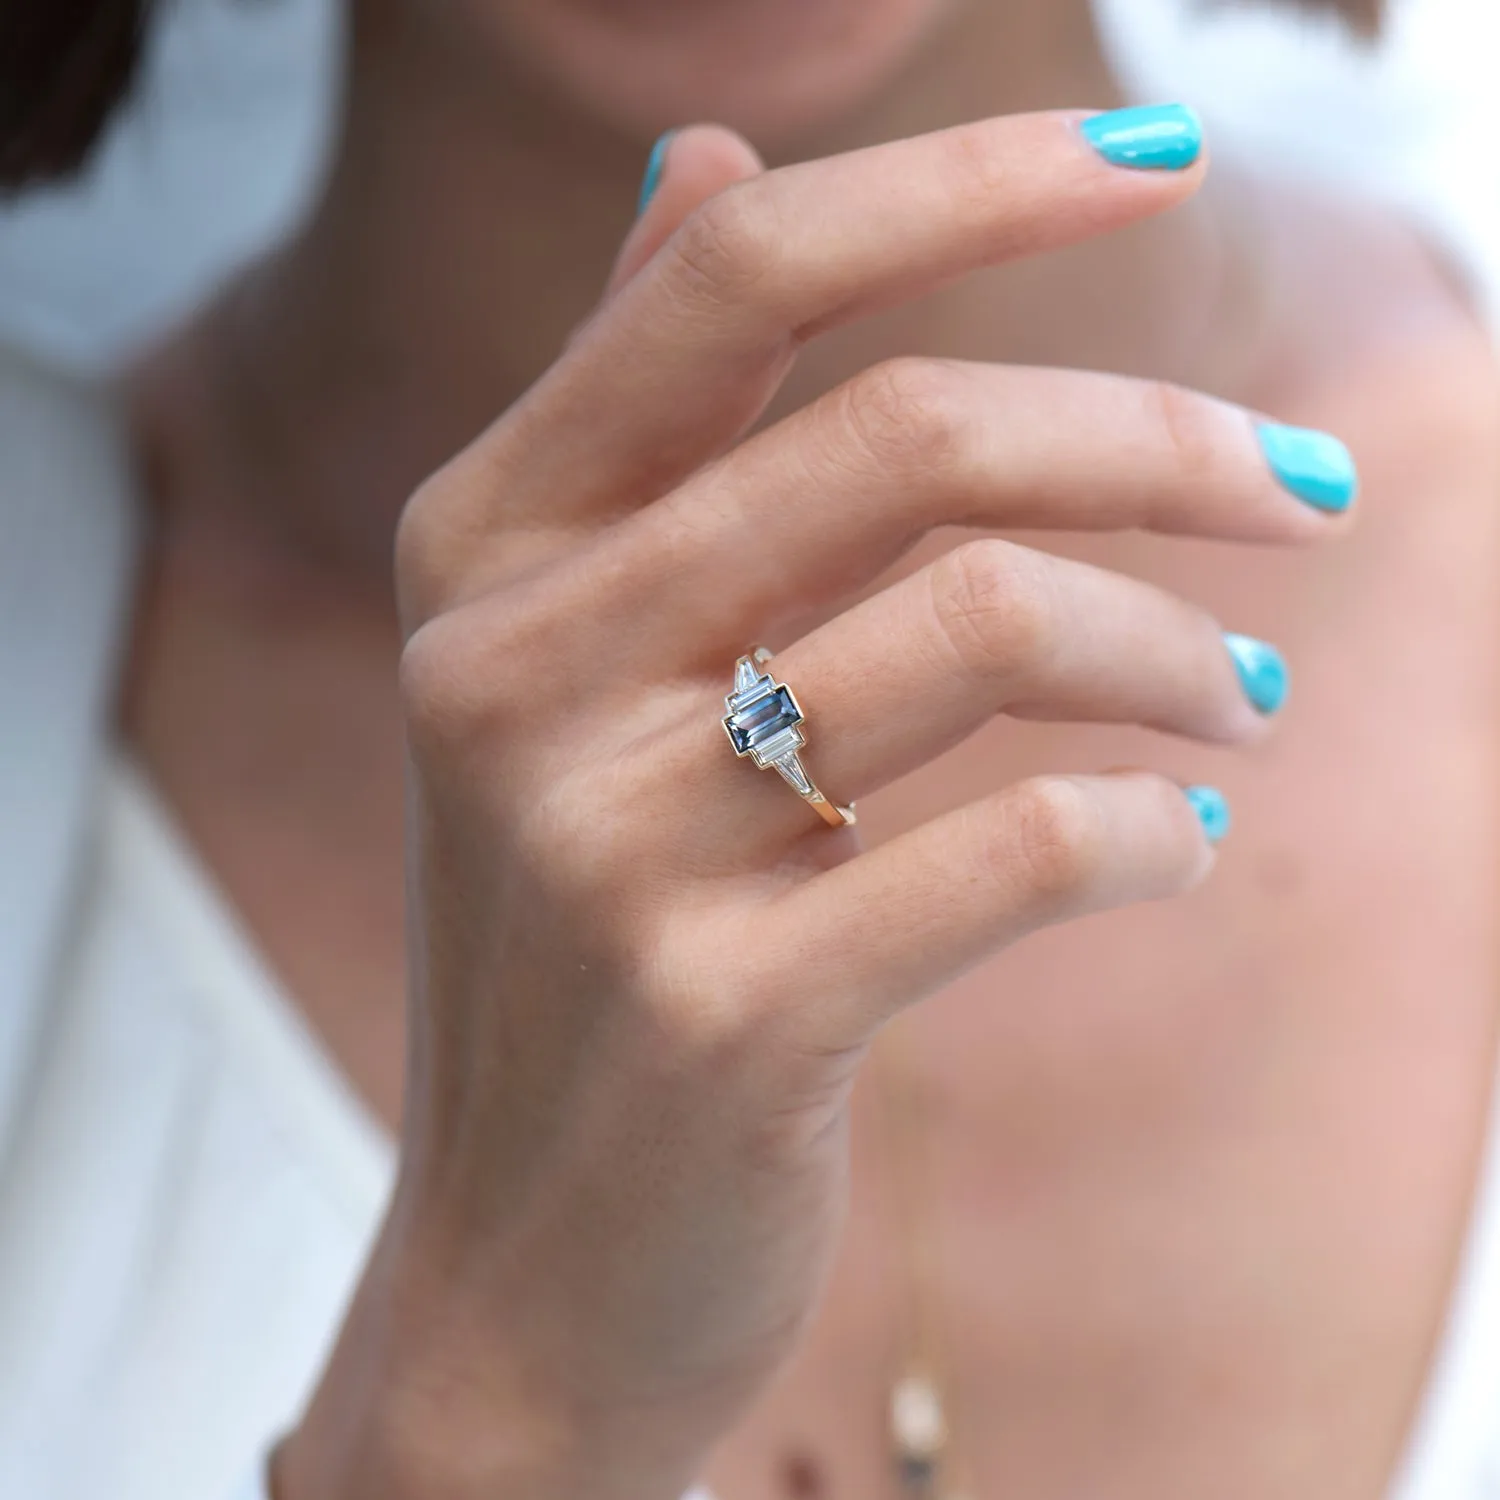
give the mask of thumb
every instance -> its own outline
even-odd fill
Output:
[[[755,150],[741,137],[724,127],[707,124],[680,129],[662,137],[653,150],[642,189],[640,213],[619,252],[604,293],[606,302],[645,265],[694,208],[731,185],[760,173],[765,167]]]

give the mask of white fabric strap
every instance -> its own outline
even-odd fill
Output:
[[[265,1465],[262,1463],[257,1465],[241,1487],[236,1490],[231,1500],[273,1500],[268,1484],[265,1469]],[[713,1496],[705,1489],[696,1488],[685,1496],[683,1500],[713,1500]],[[506,1500],[506,1497],[496,1497],[496,1500]]]
[[[134,520],[119,434],[103,402],[79,385],[43,371],[13,352],[0,351],[0,661],[0,747],[5,755],[0,781],[0,1019],[0,1157],[9,1131],[3,1108],[20,1104],[40,998],[56,962],[89,806],[87,793],[102,758],[103,721],[111,698],[130,578]]]

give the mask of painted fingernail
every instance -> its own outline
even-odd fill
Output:
[[[1201,122],[1193,109],[1181,104],[1130,107],[1098,115],[1086,120],[1080,128],[1088,141],[1110,164],[1142,170],[1182,170],[1194,164],[1202,152],[1203,134]]]
[[[1290,675],[1285,660],[1276,648],[1265,642],[1240,634],[1226,633],[1223,638],[1236,669],[1245,694],[1259,712],[1266,715],[1274,714],[1285,704],[1290,688]]]
[[[668,131],[656,141],[650,154],[639,194],[637,209],[638,216],[645,211],[659,187],[669,149],[676,132]]]
[[[1331,513],[1343,513],[1352,505],[1359,491],[1359,479],[1356,465],[1347,447],[1338,439],[1327,433],[1270,423],[1258,427],[1259,440],[1272,470],[1281,484],[1294,495],[1313,507]]]
[[[1186,797],[1197,813],[1205,835],[1210,843],[1217,844],[1227,836],[1231,827],[1231,815],[1228,802],[1219,790],[1207,786],[1190,786],[1184,789]]]

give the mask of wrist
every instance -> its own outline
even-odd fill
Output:
[[[477,1307],[449,1283],[435,1292],[441,1278],[392,1273],[390,1255],[377,1250],[306,1414],[275,1455],[272,1488],[275,1500],[609,1500],[677,1500],[691,1486],[699,1457],[673,1422],[648,1420],[586,1394],[587,1356],[534,1347],[537,1339],[488,1307]],[[572,1368],[577,1383],[557,1380],[555,1371]]]

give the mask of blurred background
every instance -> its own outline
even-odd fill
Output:
[[[0,212],[0,338],[77,370],[104,370],[202,297],[231,268],[286,231],[318,183],[339,85],[340,5],[334,0],[169,0],[154,31],[141,85],[83,179],[66,187],[33,193]],[[1244,152],[1270,147],[1308,173],[1337,176],[1347,187],[1400,198],[1463,262],[1493,315],[1500,310],[1500,8],[1493,0],[1393,0],[1387,39],[1376,49],[1352,43],[1336,26],[1265,7],[1228,7],[1199,0],[1095,0],[1121,79],[1141,98],[1184,97],[1206,115],[1216,143]],[[1296,47],[1286,45],[1289,26],[1300,32]]]

